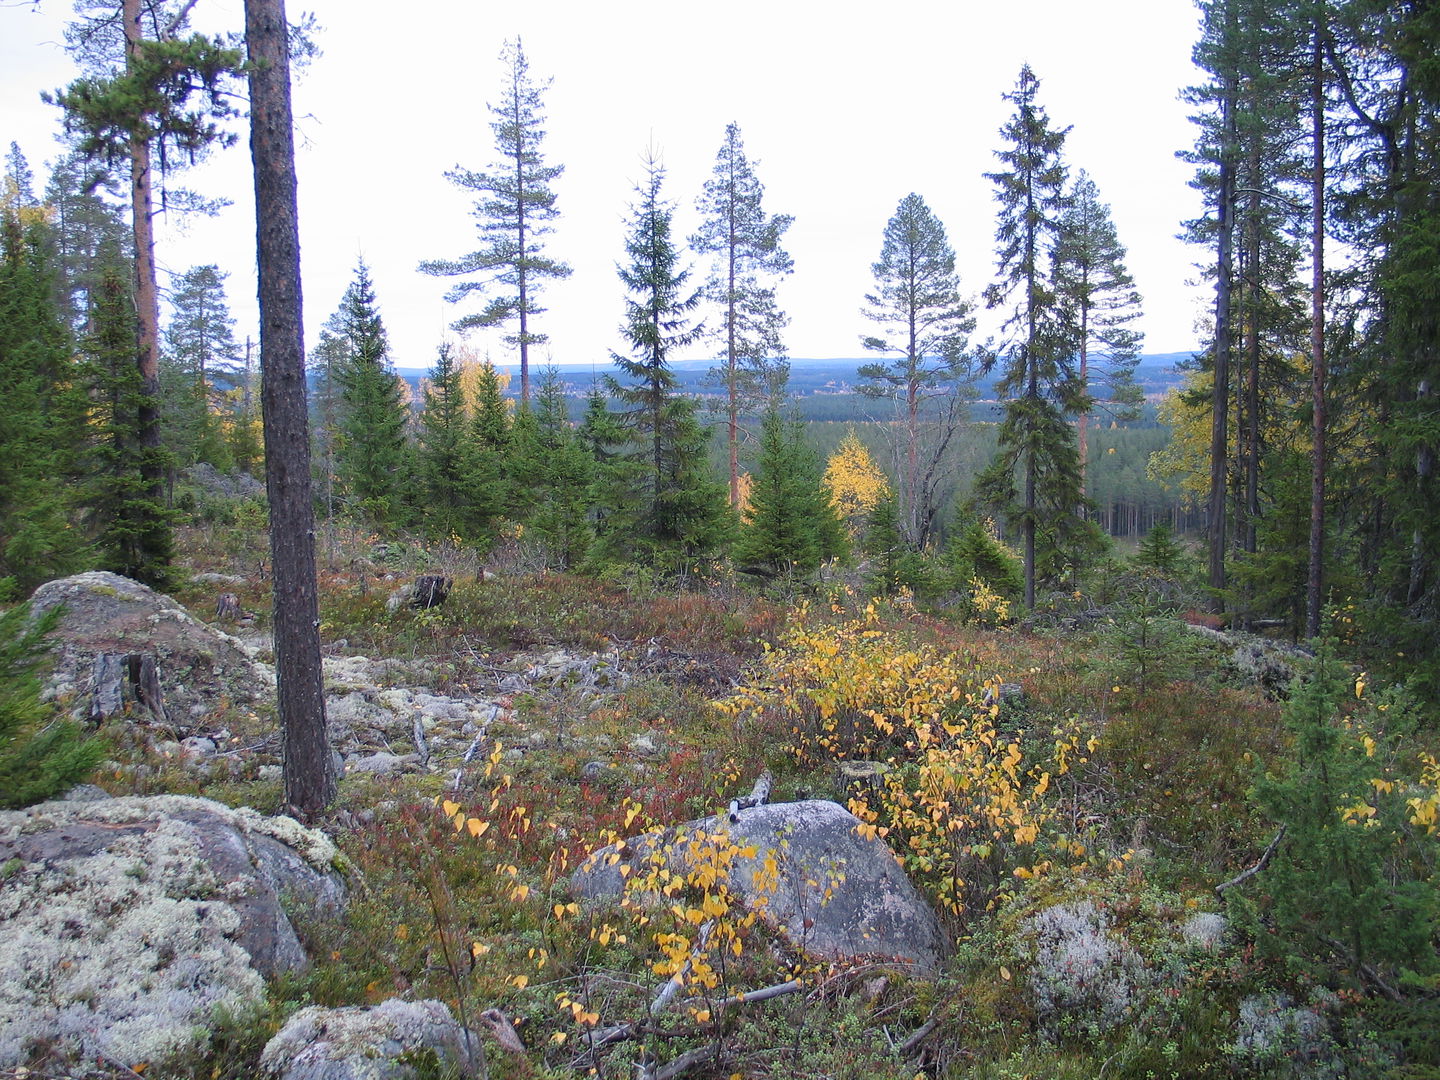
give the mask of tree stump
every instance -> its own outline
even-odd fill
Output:
[[[147,653],[117,654],[104,653],[96,655],[93,666],[93,693],[89,718],[98,722],[122,712],[126,703],[132,701],[145,708],[159,722],[168,724],[168,715],[164,705],[158,670],[154,655]]]
[[[443,605],[447,598],[452,586],[452,579],[437,575],[425,575],[417,578],[412,587],[411,607],[419,609],[429,609]]]

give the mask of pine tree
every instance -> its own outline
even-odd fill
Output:
[[[403,510],[407,417],[400,383],[389,360],[388,341],[367,266],[361,260],[339,310],[344,353],[335,377],[340,389],[339,416],[336,444],[336,471],[347,499],[358,514],[380,526],[395,525]]]
[[[141,0],[120,0],[118,12],[115,0],[84,0],[75,7],[80,18],[66,29],[67,43],[86,74],[48,99],[64,108],[66,129],[80,138],[79,147],[87,157],[126,167],[130,184],[137,346],[134,357],[141,378],[134,419],[143,453],[139,459],[148,500],[160,498],[162,458],[159,411],[159,303],[154,237],[153,168],[158,157],[162,174],[166,168],[201,159],[213,145],[228,145],[234,137],[223,130],[223,123],[237,114],[225,85],[241,68],[241,53],[204,34],[186,33],[191,4],[146,4]]]
[[[773,398],[763,417],[760,452],[733,555],[736,565],[771,576],[804,577],[816,571],[823,561],[843,555],[843,527],[824,486],[817,459],[805,442],[802,425],[784,421],[778,400]]]
[[[282,737],[285,806],[303,820],[313,820],[337,795],[333,751],[328,740],[320,651],[314,525],[305,394],[299,234],[289,69],[289,32],[283,0],[245,0],[251,143],[257,225],[257,259],[263,379],[262,387],[273,584],[273,618],[278,702]]]
[[[570,266],[545,256],[543,241],[558,214],[552,183],[565,171],[563,166],[546,166],[540,149],[545,135],[542,96],[551,81],[533,82],[520,40],[507,43],[501,57],[506,67],[506,82],[499,105],[490,105],[497,158],[489,172],[479,173],[458,166],[445,174],[457,186],[477,193],[474,215],[479,221],[482,247],[455,260],[423,261],[421,271],[442,276],[480,275],[480,279],[460,282],[449,291],[446,300],[459,301],[476,291],[490,297],[483,312],[464,316],[453,325],[457,330],[517,323],[519,328],[505,340],[519,349],[522,403],[530,399],[530,347],[548,340],[532,328],[531,319],[545,310],[537,302],[544,281],[569,276]]]
[[[968,336],[975,326],[970,303],[961,297],[954,255],[944,228],[919,195],[906,195],[886,226],[880,259],[872,267],[877,291],[866,296],[865,316],[881,326],[884,335],[861,338],[867,351],[902,354],[892,362],[861,365],[857,390],[869,397],[895,400],[904,440],[899,490],[903,529],[913,548],[923,548],[934,533],[940,506],[939,483],[946,474],[944,458],[965,415],[971,358],[967,350]],[[922,461],[922,428],[928,437]]]
[[[134,240],[123,216],[107,196],[114,197],[108,175],[91,164],[75,149],[60,158],[52,169],[44,194],[44,203],[50,210],[52,228],[49,241],[58,277],[56,284],[57,303],[71,332],[78,337],[87,333],[106,253],[119,253],[121,258],[130,258]]]
[[[1053,566],[1066,561],[1065,545],[1076,530],[1076,513],[1082,503],[1078,457],[1066,415],[1087,410],[1089,398],[1071,362],[1072,342],[1063,321],[1047,259],[1068,207],[1062,151],[1068,129],[1053,129],[1044,108],[1037,103],[1039,82],[1028,65],[1022,68],[1015,90],[1004,95],[1016,111],[999,132],[1007,145],[997,152],[1003,171],[985,174],[996,184],[999,209],[996,230],[999,278],[986,293],[988,307],[1011,307],[1004,325],[1010,336],[1003,350],[1003,371],[996,390],[1006,400],[996,462],[987,470],[983,486],[991,503],[1006,509],[1021,527],[1024,547],[1025,605],[1034,609],[1037,572],[1037,536],[1048,542],[1055,557],[1047,560]],[[1012,480],[1017,464],[1023,479],[1023,493],[1017,507]]]
[[[776,303],[774,287],[766,282],[793,271],[793,262],[780,243],[794,219],[787,215],[767,215],[762,206],[764,189],[745,154],[738,124],[728,124],[711,178],[706,181],[697,207],[703,216],[701,228],[689,241],[696,253],[715,256],[714,268],[705,288],[705,298],[722,312],[715,336],[723,347],[719,365],[710,372],[713,382],[723,388],[731,505],[739,507],[739,466],[740,418],[771,394],[787,373],[781,333],[788,320]]]
[[[632,204],[626,263],[618,273],[629,294],[622,331],[633,351],[633,356],[611,355],[628,384],[607,376],[609,391],[623,407],[622,419],[634,450],[630,456],[637,467],[629,479],[627,535],[619,536],[611,524],[610,544],[637,545],[646,559],[665,570],[685,574],[713,558],[728,538],[729,522],[722,489],[709,477],[704,453],[706,434],[697,421],[695,401],[681,396],[669,361],[673,351],[693,343],[703,330],[690,319],[701,297],[688,289],[690,270],[680,268],[680,253],[671,236],[672,208],[660,196],[665,171],[653,157],[647,163],[647,179],[637,189],[638,201]]]
[[[1081,169],[1069,193],[1069,205],[1063,212],[1054,251],[1053,275],[1057,298],[1070,340],[1077,351],[1076,378],[1094,403],[1119,419],[1135,419],[1143,396],[1133,377],[1144,336],[1131,327],[1142,313],[1140,296],[1125,265],[1125,248],[1121,245],[1108,206],[1100,200],[1095,183]],[[1088,454],[1087,432],[1091,409],[1079,413],[1077,446],[1083,494]],[[1104,386],[1104,393],[1095,392],[1098,384]]]

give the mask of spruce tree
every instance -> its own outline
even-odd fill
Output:
[[[122,267],[114,262],[102,275],[93,316],[94,329],[82,346],[89,378],[91,445],[86,454],[89,492],[85,502],[90,514],[90,530],[99,551],[101,567],[160,589],[168,585],[173,546],[170,515],[148,477],[162,474],[168,462],[165,453],[141,440],[139,414],[155,405],[145,392],[145,382],[135,362],[136,315]]]
[[[563,388],[557,372],[551,367],[542,374],[536,397],[531,406],[522,405],[515,422],[509,460],[516,491],[522,494],[515,507],[527,534],[535,539],[545,567],[570,571],[585,562],[594,536],[590,515],[590,495],[595,473],[594,460],[570,423]]]
[[[171,296],[172,316],[166,332],[166,350],[162,357],[160,377],[164,397],[161,416],[163,439],[176,463],[183,466],[202,460],[223,468],[232,464],[221,418],[223,389],[237,385],[242,359],[233,335],[234,320],[230,315],[224,288],[225,275],[213,265],[195,266],[182,275]]]
[[[700,230],[689,241],[698,254],[714,256],[713,268],[703,295],[721,314],[713,334],[722,347],[719,364],[711,372],[711,380],[723,389],[731,505],[739,507],[739,466],[740,418],[771,394],[775,385],[784,379],[787,367],[781,333],[788,319],[776,302],[773,279],[793,271],[793,262],[780,243],[793,218],[787,215],[767,215],[762,206],[764,189],[745,154],[738,124],[729,123],[710,179],[705,182],[697,207],[703,216]]]
[[[359,261],[353,280],[342,299],[339,323],[345,350],[335,376],[339,387],[339,416],[336,443],[336,470],[349,505],[362,517],[382,527],[394,525],[402,514],[407,455],[406,432],[407,416],[400,383],[389,358],[388,341],[367,266]]]
[[[435,366],[431,369],[423,390],[424,410],[421,415],[417,455],[425,529],[433,537],[443,540],[455,537],[472,541],[475,512],[473,488],[475,449],[466,421],[459,368],[454,359],[452,346],[447,342],[439,347]]]
[[[949,474],[944,462],[965,415],[971,363],[967,337],[975,326],[970,303],[961,296],[954,255],[944,228],[919,195],[913,193],[904,197],[885,229],[880,259],[872,266],[877,291],[866,296],[865,316],[882,327],[882,335],[862,337],[863,347],[873,352],[901,354],[893,362],[864,364],[858,370],[860,394],[895,401],[904,441],[898,492],[903,532],[913,547],[924,548],[935,531],[940,504],[940,483]]]
[[[476,250],[455,260],[423,261],[421,271],[440,276],[479,276],[478,280],[460,281],[447,294],[447,300],[458,302],[476,291],[489,298],[485,310],[462,317],[453,325],[456,330],[517,324],[517,330],[505,338],[518,349],[521,376],[520,401],[530,399],[530,347],[548,340],[533,328],[532,319],[545,310],[537,301],[544,281],[568,277],[571,267],[544,254],[544,239],[558,214],[553,184],[565,167],[546,165],[540,148],[545,135],[542,96],[551,81],[534,82],[520,39],[507,43],[501,57],[507,71],[500,103],[490,105],[497,158],[488,172],[475,172],[458,166],[445,175],[459,187],[478,194],[474,212],[483,244]]]
[[[112,252],[128,259],[134,242],[124,218],[113,202],[112,185],[106,173],[91,163],[78,151],[72,150],[61,157],[53,167],[45,189],[44,202],[50,211],[51,227],[48,243],[57,274],[57,304],[72,334],[78,337],[87,334],[103,265]]]
[[[1068,207],[1062,151],[1068,129],[1055,129],[1037,99],[1039,81],[1026,64],[1014,90],[1004,95],[1016,110],[999,132],[1007,145],[997,152],[1003,168],[986,176],[996,184],[998,279],[986,292],[988,307],[1009,307],[997,392],[1005,401],[997,458],[986,471],[982,488],[986,500],[1018,522],[1024,541],[1025,606],[1034,609],[1037,572],[1037,537],[1050,548],[1052,570],[1065,563],[1082,497],[1078,457],[1066,415],[1086,411],[1089,398],[1072,362],[1072,340],[1062,318],[1048,257]],[[1017,499],[1013,479],[1018,464],[1024,491]]]
[[[760,452],[733,555],[736,565],[770,576],[806,577],[826,560],[844,553],[843,526],[824,486],[816,454],[805,444],[802,425],[784,421],[778,401],[773,398],[763,417]]]
[[[622,331],[632,350],[632,356],[611,355],[627,383],[607,376],[607,386],[622,407],[622,419],[633,448],[630,458],[637,466],[628,484],[625,535],[611,531],[609,539],[614,547],[636,545],[646,560],[668,572],[686,574],[712,559],[728,539],[730,522],[722,490],[709,476],[705,454],[706,433],[696,418],[696,402],[680,394],[670,363],[672,353],[697,341],[702,328],[690,319],[701,298],[688,287],[690,271],[680,267],[680,252],[671,236],[672,207],[661,198],[664,170],[653,157],[647,162],[647,178],[637,189],[638,201],[632,204],[626,262],[618,272],[629,294]]]
[[[72,721],[54,719],[55,706],[41,700],[41,683],[37,672],[48,648],[47,635],[53,631],[61,613],[56,607],[31,620],[29,607],[18,606],[0,613],[0,810],[14,810],[55,797],[85,778],[105,755],[104,743],[90,738]]]
[[[50,578],[79,569],[85,558],[83,539],[68,519],[75,496],[71,482],[77,471],[76,455],[85,435],[83,390],[76,377],[72,342],[59,308],[49,254],[49,226],[23,200],[24,187],[10,174],[0,208],[0,385],[5,387],[5,407],[0,410],[0,579],[10,578],[24,592]]]

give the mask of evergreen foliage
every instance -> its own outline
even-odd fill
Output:
[[[479,276],[478,280],[461,281],[449,290],[446,299],[456,303],[475,291],[489,296],[485,310],[461,317],[453,326],[458,330],[518,323],[517,331],[505,339],[519,349],[522,402],[530,399],[530,347],[547,341],[545,335],[533,331],[531,319],[545,310],[537,302],[544,281],[568,277],[571,267],[544,254],[543,238],[551,231],[558,212],[552,186],[565,167],[546,165],[540,148],[545,135],[542,97],[550,82],[536,83],[529,74],[529,64],[519,39],[507,43],[501,57],[507,76],[499,105],[490,105],[497,158],[489,172],[475,172],[459,166],[445,174],[455,185],[478,194],[474,212],[483,244],[475,251],[454,260],[423,261],[421,271],[442,276]]]
[[[961,297],[954,255],[943,225],[919,196],[911,192],[900,203],[886,227],[880,258],[872,267],[877,291],[866,296],[865,316],[882,327],[882,334],[861,338],[867,351],[902,354],[892,362],[865,364],[858,369],[858,391],[872,398],[894,400],[904,435],[904,449],[898,494],[905,533],[912,546],[923,549],[935,532],[940,505],[940,483],[946,479],[947,454],[968,408],[972,358],[967,351],[968,336],[975,326],[970,302]]]
[[[224,389],[237,386],[243,361],[233,335],[234,320],[230,314],[224,287],[225,275],[213,264],[193,267],[182,275],[171,295],[172,317],[166,333],[166,351],[162,355],[160,373],[162,396],[161,426],[163,440],[175,463],[182,467],[202,460],[223,469],[233,465],[226,435],[227,426],[221,416]]]
[[[566,402],[557,372],[552,367],[543,372],[533,406],[523,406],[515,421],[510,464],[520,521],[538,545],[545,567],[571,571],[582,565],[589,554],[594,535],[589,509],[596,467],[595,460],[569,422]]]
[[[702,329],[690,319],[701,297],[688,289],[690,271],[680,267],[680,252],[671,235],[672,207],[660,197],[665,170],[652,157],[647,163],[647,178],[637,189],[638,201],[632,204],[626,262],[618,273],[629,294],[622,332],[633,350],[633,356],[611,355],[627,383],[607,375],[607,388],[622,407],[621,418],[632,449],[628,457],[635,467],[619,478],[625,485],[624,502],[607,521],[606,543],[613,551],[635,545],[642,559],[669,573],[687,574],[711,561],[728,541],[731,523],[722,488],[710,477],[704,450],[708,435],[696,418],[696,402],[680,394],[670,364],[671,352],[697,341]]]
[[[168,455],[141,442],[137,417],[144,406],[155,407],[144,391],[143,380],[135,363],[136,325],[130,290],[119,265],[113,262],[102,275],[93,315],[93,332],[82,344],[90,388],[90,415],[87,423],[93,438],[84,458],[90,486],[85,501],[102,568],[162,589],[168,584],[173,553],[172,518],[147,476],[162,474],[168,463]]]
[[[0,614],[0,809],[19,809],[58,795],[85,778],[105,755],[104,743],[86,736],[76,723],[56,718],[54,707],[41,701],[41,684],[36,672],[50,646],[46,639],[57,623],[62,609],[53,608],[32,621],[27,606],[18,606]]]
[[[816,571],[824,561],[844,555],[844,530],[821,475],[817,457],[805,442],[801,425],[784,421],[778,401],[771,401],[762,421],[760,454],[733,554],[736,565],[772,576],[804,577]]]
[[[1023,67],[1014,90],[1004,96],[1016,109],[999,133],[1006,144],[997,154],[1003,169],[985,175],[996,184],[998,279],[985,293],[988,307],[1009,306],[997,393],[1006,400],[997,457],[978,486],[985,508],[1000,511],[1021,530],[1024,545],[1025,605],[1034,608],[1037,579],[1058,578],[1078,560],[1081,541],[1089,535],[1077,515],[1083,502],[1080,462],[1067,416],[1088,410],[1090,399],[1074,362],[1073,339],[1063,317],[1050,257],[1070,207],[1062,151],[1069,129],[1055,129],[1038,100],[1039,81],[1028,66]],[[1014,489],[1017,468],[1021,479],[1021,492]]]
[[[339,388],[339,415],[335,449],[336,471],[347,501],[355,513],[381,527],[397,525],[403,517],[408,450],[406,439],[407,414],[401,384],[389,360],[389,345],[368,269],[362,260],[340,304],[338,327],[344,349],[334,375]]]
[[[869,563],[867,586],[875,596],[887,596],[895,593],[903,582],[902,573],[910,549],[903,534],[897,496],[892,493],[877,504],[870,515],[865,534],[862,550]]]
[[[740,418],[778,390],[786,375],[785,349],[780,336],[789,319],[777,305],[773,279],[793,272],[793,261],[780,243],[794,219],[787,215],[767,215],[762,206],[764,189],[747,157],[737,123],[727,125],[711,178],[705,182],[697,207],[704,217],[699,231],[689,240],[696,253],[715,257],[704,292],[706,300],[719,309],[721,318],[712,335],[723,346],[718,363],[709,376],[723,391],[732,506],[739,506],[739,468]]]
[[[1141,315],[1141,298],[1125,265],[1125,247],[1120,243],[1108,206],[1100,200],[1097,187],[1083,169],[1069,191],[1069,205],[1063,212],[1053,254],[1053,279],[1062,317],[1075,350],[1076,378],[1091,400],[1089,404],[1118,419],[1135,419],[1143,396],[1133,377],[1144,336],[1131,326]],[[1088,426],[1091,408],[1079,413],[1077,444],[1083,491],[1088,452]]]
[[[1334,640],[1320,640],[1312,673],[1293,686],[1283,716],[1294,741],[1291,755],[1257,778],[1253,797],[1264,814],[1285,829],[1285,836],[1262,880],[1270,903],[1261,909],[1279,935],[1258,934],[1263,947],[1289,954],[1329,975],[1397,995],[1407,977],[1432,975],[1440,968],[1435,942],[1440,925],[1440,904],[1420,846],[1427,841],[1410,821],[1402,787],[1390,774],[1399,740],[1414,728],[1414,705],[1402,691],[1381,694],[1355,717],[1346,716],[1345,699],[1362,696],[1364,684],[1349,674],[1336,655]]]
[[[1173,529],[1164,521],[1156,523],[1141,541],[1135,559],[1136,565],[1172,578],[1178,573],[1184,553],[1183,548],[1175,541]]]
[[[76,456],[84,434],[82,389],[77,382],[71,339],[57,306],[55,283],[48,255],[48,226],[27,212],[22,185],[11,174],[0,209],[0,385],[5,386],[6,404],[0,411],[0,578],[9,577],[24,591],[45,580],[81,568],[86,558],[82,536],[71,527],[70,514],[75,493],[67,481],[76,474]]]
[[[493,503],[487,508],[478,472],[478,451],[466,415],[460,368],[455,359],[453,347],[448,343],[440,345],[435,364],[423,389],[424,409],[420,417],[420,431],[416,452],[426,533],[442,541],[454,537],[477,543],[485,535],[482,523],[496,508]]]

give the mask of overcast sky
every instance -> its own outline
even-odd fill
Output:
[[[307,339],[334,310],[360,256],[370,265],[397,366],[427,368],[458,311],[442,300],[449,281],[417,273],[419,260],[459,256],[477,246],[469,198],[442,175],[457,164],[484,170],[495,157],[487,103],[500,100],[503,41],[520,35],[534,76],[554,79],[547,96],[546,159],[567,169],[556,185],[560,213],[548,250],[574,267],[570,279],[547,285],[539,327],[551,340],[540,352],[558,363],[608,365],[624,308],[614,266],[623,253],[625,215],[651,145],[664,162],[679,237],[694,231],[696,198],[711,169],[727,122],[737,122],[766,191],[766,210],[796,218],[785,243],[796,263],[779,296],[792,321],[785,338],[792,357],[857,357],[868,325],[859,314],[886,223],[905,194],[917,191],[946,225],[965,291],[979,295],[994,272],[994,155],[1020,66],[1028,62],[1041,80],[1040,99],[1056,126],[1073,125],[1064,153],[1072,170],[1087,169],[1110,205],[1145,305],[1146,352],[1193,349],[1208,294],[1195,282],[1197,250],[1175,239],[1181,221],[1200,212],[1189,167],[1174,156],[1194,139],[1178,91],[1198,79],[1189,59],[1198,20],[1191,0],[892,0],[886,5],[739,0],[717,5],[671,0],[553,0],[529,5],[427,0],[401,5],[335,0],[292,1],[291,12],[315,10],[323,54],[297,82],[295,98]],[[58,115],[37,96],[75,77],[62,45],[67,0],[0,0],[0,142],[18,141],[39,177],[58,154]],[[230,274],[228,289],[240,336],[254,332],[254,228],[249,168],[243,140],[178,182],[234,201],[218,218],[163,225],[158,257],[169,273],[212,261]],[[200,0],[196,27],[243,26],[242,0]],[[514,360],[498,336],[470,338],[500,364]]]

